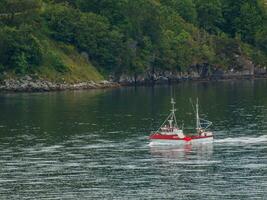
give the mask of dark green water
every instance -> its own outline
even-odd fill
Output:
[[[194,117],[189,99],[199,97],[201,113],[214,123],[213,129],[216,138],[212,144],[189,145],[167,148],[149,147],[147,138],[151,131],[157,129],[169,112],[170,106],[170,88],[166,86],[129,88],[110,90],[84,91],[75,91],[55,93],[31,94],[0,94],[0,199],[190,199],[267,199],[267,80],[259,80],[255,81],[235,81],[204,83],[186,83],[175,86],[174,93],[178,108],[177,117],[179,122],[184,123],[186,131],[191,131],[194,126]]]

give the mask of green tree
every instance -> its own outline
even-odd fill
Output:
[[[117,64],[119,64],[121,50],[122,48],[122,35],[116,30],[112,30],[111,26],[106,18],[96,14],[92,13],[87,13],[82,15],[79,25],[76,37],[78,47],[83,51],[87,52],[92,60],[100,66],[104,67],[108,70],[112,69]]]
[[[188,67],[192,65],[193,57],[193,48],[194,43],[189,33],[183,30],[177,35],[175,32],[168,30],[164,33],[164,40],[160,48],[160,53],[157,57],[156,61],[159,65],[157,66],[160,68],[172,70],[185,71]]]
[[[256,45],[264,51],[265,51],[266,55],[267,53],[267,27],[263,27],[263,28],[258,30],[255,37],[256,43]]]
[[[195,0],[196,8],[197,9],[198,21],[199,26],[211,33],[217,33],[219,30],[219,28],[223,22],[222,7],[220,0]]]
[[[56,39],[57,40],[70,43],[75,43],[75,38],[77,31],[78,25],[80,20],[81,14],[78,10],[71,7],[66,4],[54,4],[56,5],[52,5],[47,8],[43,15],[46,22],[51,32],[52,37]]]
[[[20,29],[4,27],[0,31],[0,63],[8,70],[14,70],[18,73],[23,73],[28,72],[33,69],[40,65],[42,61],[42,48],[39,41],[33,34],[30,30],[30,27],[21,27]]]
[[[223,10],[223,15],[224,21],[222,26],[221,27],[223,31],[229,34],[234,38],[237,31],[236,23],[236,19],[240,16],[240,11],[241,5],[247,0],[234,0],[236,1],[228,0],[222,0]]]
[[[188,22],[193,23],[195,23],[197,18],[197,15],[195,3],[194,4],[193,0],[162,0],[162,4],[166,5],[170,7],[177,12],[178,12],[181,17]]]
[[[159,41],[161,36],[161,32],[160,5],[156,0],[136,0],[134,1],[128,1],[128,5],[127,3],[124,13],[126,17],[127,21],[127,25],[125,28],[126,35],[138,41],[138,40],[142,41],[142,37],[145,36],[149,37],[153,44]]]
[[[76,0],[76,4],[79,9],[84,12],[92,12],[105,17],[108,18],[110,22],[114,25],[120,24],[124,22],[124,18],[123,11],[128,2],[128,0]]]
[[[240,35],[242,40],[248,42],[252,44],[255,42],[255,35],[258,30],[261,30],[262,26],[267,23],[266,18],[266,12],[265,3],[261,0],[238,0],[234,1],[230,0],[222,0],[223,4],[223,11],[224,23],[222,27],[222,30],[227,33],[232,37],[237,37],[235,36]]]
[[[253,44],[255,40],[255,35],[258,30],[260,30],[263,24],[262,21],[263,21],[262,16],[259,9],[258,10],[257,4],[247,3],[245,3],[241,6],[240,11],[240,16],[235,20],[237,29],[236,33],[241,35],[241,38],[242,40]]]
[[[28,15],[32,15],[33,13],[37,11],[38,12],[42,7],[42,0],[1,0],[0,5],[0,19],[1,19],[5,21],[9,24],[13,24],[16,18],[20,20],[26,16]]]

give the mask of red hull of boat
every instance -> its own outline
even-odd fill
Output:
[[[193,140],[204,139],[211,138],[214,136],[196,136],[198,135],[192,136],[185,136],[184,138],[180,138],[176,135],[164,135],[157,133],[153,134],[149,137],[149,139],[154,140],[181,140],[189,142],[189,141]]]

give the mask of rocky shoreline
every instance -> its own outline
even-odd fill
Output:
[[[148,85],[165,84],[178,83],[186,81],[210,81],[229,80],[250,79],[267,78],[267,72],[266,68],[261,70],[260,69],[254,70],[232,71],[225,71],[216,69],[211,71],[200,69],[202,70],[191,70],[193,71],[183,73],[179,72],[160,71],[152,73],[148,72],[141,75],[130,75],[122,74],[118,79],[111,77],[111,82],[117,82],[121,85]]]
[[[26,77],[17,78],[15,79],[11,78],[0,81],[0,91],[11,92],[44,92],[53,91],[74,90],[78,90],[93,89],[114,88],[119,87],[121,86],[117,83],[112,82],[104,80],[99,82],[90,81],[86,82],[82,82],[73,84],[67,83],[62,83],[52,82],[47,80],[41,79],[33,79],[33,78],[29,76],[24,76]]]
[[[115,79],[111,77],[109,81],[105,80],[99,82],[89,81],[71,84],[72,83],[60,82],[54,82],[39,78],[34,78],[28,75],[23,77],[17,78],[8,78],[0,81],[0,92],[46,92],[53,91],[76,90],[98,89],[111,88],[117,88],[123,86],[153,85],[162,84],[173,84],[182,82],[187,81],[212,81],[229,80],[250,79],[267,78],[267,73],[260,73],[240,72],[230,73],[232,72],[225,73],[217,72],[203,76],[201,73],[193,72],[189,74],[175,74],[168,72],[161,73],[147,74],[137,76],[121,75],[119,79]]]

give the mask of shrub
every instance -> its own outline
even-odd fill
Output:
[[[41,64],[42,60],[42,50],[41,45],[38,39],[33,35],[31,31],[29,31],[29,27],[12,28],[8,27],[3,27],[0,31],[0,60],[1,64],[7,67],[7,69],[15,70],[18,73],[25,73],[35,68]]]

